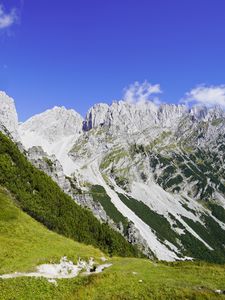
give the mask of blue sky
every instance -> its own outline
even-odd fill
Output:
[[[20,120],[24,120],[31,116],[55,105],[63,105],[69,108],[73,108],[84,115],[90,106],[98,102],[108,102],[123,98],[124,88],[135,82],[143,83],[145,80],[151,83],[150,88],[160,83],[160,98],[162,102],[176,103],[186,94],[186,98],[194,100],[213,102],[216,94],[222,105],[225,101],[225,0],[219,0],[63,0],[0,0],[0,90],[4,90],[15,99]]]

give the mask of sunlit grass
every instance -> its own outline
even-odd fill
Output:
[[[74,241],[52,232],[47,229],[42,225],[34,220],[14,205],[10,197],[1,188],[0,193],[0,274],[4,273],[29,270],[41,263],[52,261],[59,261],[60,258],[65,255],[75,261],[80,257],[89,259],[91,256],[97,258],[103,256],[102,252],[92,246],[88,246]]]

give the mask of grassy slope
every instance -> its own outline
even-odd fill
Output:
[[[98,258],[103,255],[101,251],[91,246],[87,246],[64,237],[50,231],[41,224],[36,221],[16,207],[12,201],[10,195],[0,188],[0,274],[5,273],[19,271],[30,270],[38,264],[50,261],[58,261],[62,256],[66,255],[75,261],[80,257],[87,258],[91,256]]]
[[[155,264],[149,261],[143,259],[129,258],[112,258],[113,266],[100,274],[87,277],[82,276],[72,279],[64,279],[58,280],[58,287],[54,286],[45,279],[24,278],[20,278],[5,280],[0,280],[1,300],[17,299],[20,300],[34,299],[43,300],[59,300],[63,299],[70,300],[97,300],[102,299],[107,300],[112,299],[116,300],[151,299],[171,300],[194,299],[225,299],[225,295],[217,295],[214,291],[217,289],[224,289],[224,267],[213,265],[205,265],[199,266],[192,263],[181,263],[166,265],[161,263]]]
[[[57,287],[50,283],[45,279],[25,278],[27,277],[4,280],[0,280],[0,300],[6,300],[13,299],[15,300],[40,299],[38,300],[83,299],[87,300],[92,299],[151,299],[225,299],[225,296],[217,295],[211,291],[225,288],[224,279],[225,269],[223,266],[209,265],[199,265],[192,263],[177,263],[171,264],[153,263],[149,260],[130,258],[111,258],[113,266],[100,274],[87,277],[80,276],[73,279],[59,279]],[[50,231],[16,207],[9,194],[0,188],[0,273],[31,270],[38,264],[50,261],[58,261],[61,256],[66,255],[73,260],[76,261],[79,256],[86,258],[92,256],[98,259],[102,254],[98,249],[78,243]],[[137,275],[132,273],[137,271]]]
[[[177,263],[171,264],[153,263],[144,259],[126,258],[124,259],[118,258],[113,260],[114,266],[110,269],[106,270],[105,273],[98,277],[95,276],[86,287],[80,287],[76,293],[68,299],[84,299],[88,300],[95,299],[155,299],[211,299],[225,299],[225,296],[217,296],[213,291],[216,289],[224,289],[224,267],[212,265],[205,265],[199,266],[192,263]],[[133,274],[134,271],[138,274]]]

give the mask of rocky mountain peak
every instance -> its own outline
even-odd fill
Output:
[[[157,106],[150,102],[145,102],[131,103],[121,100],[119,101],[114,101],[111,105],[103,104],[94,105],[88,112],[85,119],[84,125],[84,129],[87,130],[101,126],[106,127],[117,128],[118,131],[135,130],[140,127],[146,126],[152,119],[156,118],[157,113],[158,109]]]
[[[188,113],[188,109],[186,105],[165,104],[161,104],[158,111],[158,120],[159,122],[162,127],[169,127],[173,128],[179,121],[182,117]]]
[[[121,100],[119,101],[114,101],[110,106],[106,104],[102,104],[94,105],[88,112],[86,118],[84,122],[84,128],[86,131],[92,128],[96,128],[100,126],[112,127],[112,128],[116,127],[120,131],[131,131],[143,130],[146,128],[151,127],[156,125],[166,127],[174,126],[182,116],[188,113],[188,109],[186,105],[163,104],[159,106],[154,103],[150,101],[140,101],[136,103],[132,103]]]
[[[21,136],[30,133],[30,134],[34,133],[39,136],[46,140],[50,143],[53,143],[62,138],[81,133],[82,129],[83,120],[82,116],[78,114],[78,113],[71,109],[67,109],[64,107],[55,107],[52,109],[50,109],[40,114],[36,115],[32,117],[24,123],[21,124],[19,128]]]
[[[197,105],[193,106],[190,110],[190,115],[191,115],[198,120],[200,119],[204,119],[206,116],[208,112],[208,110],[206,106],[200,105]]]
[[[109,109],[109,105],[104,103],[99,103],[90,108],[87,113],[83,126],[83,129],[86,131],[91,130],[89,129],[95,128],[99,126],[104,124],[107,116],[107,113]]]
[[[5,92],[1,91],[0,92],[0,130],[6,133],[6,129],[7,131],[15,141],[19,141],[18,132],[18,118],[14,102],[14,100],[8,96]]]

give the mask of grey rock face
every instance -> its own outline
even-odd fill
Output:
[[[27,155],[28,158],[33,165],[42,170],[48,175],[60,186],[63,191],[69,193],[70,189],[71,189],[69,180],[65,177],[62,166],[59,161],[58,161],[54,155],[49,156],[40,146],[34,146],[28,150]]]
[[[64,138],[73,135],[80,134],[82,131],[83,118],[79,114],[73,110],[68,110],[63,107],[53,107],[55,108],[45,111],[45,112],[30,118],[30,119],[20,125],[20,134],[26,133],[27,131],[31,133],[35,133],[36,135],[41,137],[45,140],[50,143],[57,142],[60,138]]]
[[[109,107],[107,104],[101,103],[102,104],[97,104],[92,107],[88,112],[83,126],[84,131],[87,131],[93,128],[95,128],[99,126],[103,126],[106,120]]]
[[[18,118],[14,102],[14,100],[8,96],[5,92],[0,91],[0,130],[7,134],[11,136],[14,141],[18,141],[19,140],[18,129]]]
[[[100,203],[94,201],[92,196],[90,195],[92,194],[84,193],[82,194],[78,194],[74,195],[74,197],[78,203],[82,206],[90,209],[93,213],[100,221],[107,222],[111,222],[110,218],[109,218],[103,208],[100,204]]]
[[[129,225],[127,232],[128,240],[131,243],[138,246],[141,251],[147,256],[150,258],[154,258],[154,257],[147,243],[143,238],[139,230],[135,227],[133,223],[130,222]]]

